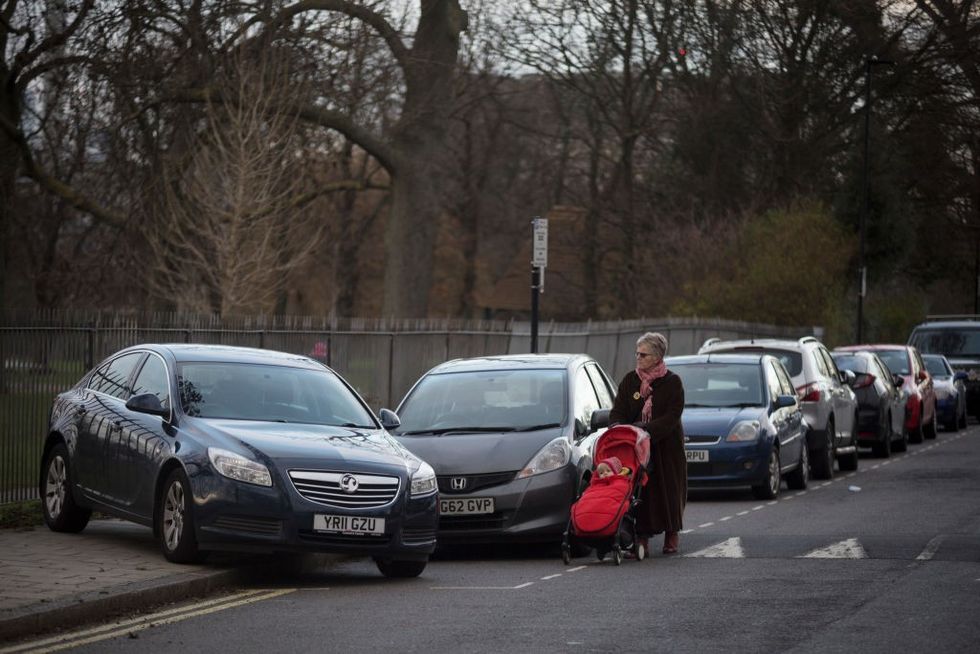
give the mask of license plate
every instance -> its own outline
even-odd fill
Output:
[[[709,462],[709,451],[702,449],[689,449],[685,451],[687,462]]]
[[[385,528],[385,518],[336,515],[314,514],[313,531],[359,535],[367,534],[376,535],[383,535]]]
[[[495,502],[493,497],[475,497],[473,498],[460,498],[440,499],[440,513],[450,515],[464,515],[487,514],[493,513],[495,509]]]

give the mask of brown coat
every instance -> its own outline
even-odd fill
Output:
[[[667,375],[652,382],[652,420],[643,424],[640,417],[644,401],[639,396],[641,381],[636,371],[629,372],[620,383],[609,418],[611,424],[635,424],[649,432],[651,439],[651,478],[641,493],[642,503],[637,510],[637,531],[640,536],[648,536],[666,531],[679,533],[683,528],[682,518],[687,496],[687,472],[681,416],[684,405],[684,389],[679,377],[668,370]]]

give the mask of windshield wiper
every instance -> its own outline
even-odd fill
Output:
[[[501,427],[454,427],[434,429],[426,429],[401,432],[398,434],[403,436],[418,435],[441,435],[451,433],[471,433],[494,432],[510,432],[515,431],[515,427]]]
[[[546,429],[551,428],[560,427],[560,423],[554,422],[556,423],[548,423],[529,426],[524,427],[514,428],[513,431],[520,432],[527,432]]]

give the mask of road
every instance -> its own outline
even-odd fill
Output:
[[[370,561],[350,561],[328,571],[315,571],[152,615],[69,635],[67,644],[39,639],[32,644],[40,652],[67,645],[76,652],[458,652],[593,652],[618,651],[723,652],[980,652],[980,427],[973,425],[965,431],[940,435],[888,460],[862,457],[858,473],[837,473],[831,482],[812,481],[805,492],[784,491],[776,502],[758,502],[748,493],[692,492],[686,513],[681,555],[615,564],[584,557],[564,566],[555,550],[496,548],[441,553],[417,580],[384,580]]]

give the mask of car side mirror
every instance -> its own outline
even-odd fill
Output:
[[[792,395],[778,395],[775,400],[774,405],[774,409],[778,409],[797,406],[797,398]]]
[[[610,409],[597,409],[592,412],[590,423],[590,432],[594,432],[602,428],[608,427],[609,423],[609,419]]]
[[[904,377],[897,373],[893,373],[892,378],[894,385],[900,389],[904,386]]]
[[[854,371],[850,370],[841,370],[840,373],[842,377],[842,382],[850,386],[853,386],[858,377]]]
[[[131,411],[164,417],[169,417],[171,411],[162,405],[158,396],[152,393],[143,393],[131,397],[125,404],[126,408]]]
[[[956,371],[953,376],[954,382],[960,382],[958,381],[966,382],[969,377],[968,373],[964,371]]]
[[[386,408],[382,408],[379,412],[379,417],[383,428],[387,430],[395,429],[400,426],[400,420],[396,413]]]

